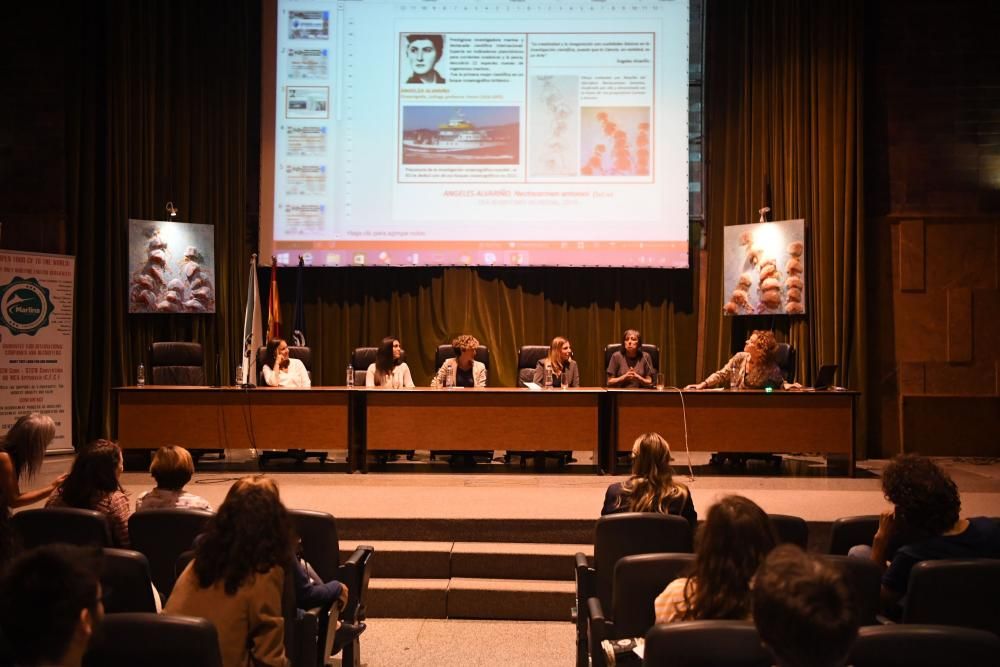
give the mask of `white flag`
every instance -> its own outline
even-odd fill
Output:
[[[256,383],[257,373],[257,351],[262,343],[262,331],[259,292],[258,286],[256,261],[257,255],[253,254],[250,260],[249,280],[242,342],[242,369],[241,382],[245,384]]]

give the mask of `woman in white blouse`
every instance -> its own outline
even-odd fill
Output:
[[[278,338],[274,338],[268,342],[266,349],[263,370],[263,377],[266,384],[273,387],[310,388],[311,384],[308,372],[300,360],[289,357],[289,348],[285,340]]]
[[[376,361],[366,369],[366,387],[402,388],[410,388],[414,387],[409,368],[406,363],[401,361],[403,352],[399,340],[390,336],[383,339],[376,352]]]

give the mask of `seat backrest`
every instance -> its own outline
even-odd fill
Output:
[[[129,518],[129,530],[132,548],[144,554],[148,560],[152,579],[158,590],[164,597],[169,596],[175,581],[175,565],[179,555],[193,548],[194,539],[202,532],[213,513],[201,510],[187,509],[151,509],[136,512]]]
[[[360,347],[353,350],[351,360],[351,365],[354,371],[355,377],[355,386],[365,386],[367,368],[376,361],[378,347]]]
[[[28,549],[51,543],[63,543],[83,546],[110,547],[112,543],[109,525],[105,514],[94,510],[63,507],[52,507],[48,508],[24,510],[15,514],[12,520],[21,540],[22,547]]]
[[[785,380],[788,382],[794,382],[796,367],[796,349],[791,345],[787,343],[779,343],[776,353],[776,362],[781,370]]]
[[[858,545],[871,545],[878,527],[879,515],[862,515],[838,518],[831,525],[830,542],[828,553],[835,555],[846,555],[851,547]]]
[[[805,520],[800,517],[780,514],[767,514],[774,529],[778,543],[789,543],[794,544],[805,550],[808,544],[808,526]]]
[[[88,650],[83,662],[84,667],[133,667],[138,664],[147,667],[221,667],[222,663],[217,633],[214,625],[206,619],[169,614],[139,613],[118,613],[105,616],[100,640]]]
[[[534,376],[534,371],[539,361],[547,357],[550,347],[546,345],[525,345],[518,349],[517,367],[518,371],[518,383],[531,382]]]
[[[101,583],[104,596],[104,609],[106,613],[143,612],[157,612],[148,562],[145,556],[137,551],[124,549],[104,548],[103,553]]]
[[[670,582],[683,575],[694,563],[694,553],[654,553],[627,556],[620,559],[615,566],[613,578],[612,611],[616,637],[631,637],[644,636],[655,622],[654,601]]]
[[[843,573],[843,578],[851,593],[855,608],[858,612],[860,625],[870,625],[878,623],[877,614],[879,614],[882,571],[878,564],[868,558],[858,558],[841,555],[827,555],[823,557]]]
[[[176,385],[199,386],[205,385],[204,359],[202,344],[194,342],[154,342],[151,347],[151,357],[152,385]]]
[[[645,650],[643,665],[659,667],[669,665],[673,667],[770,667],[773,663],[770,655],[763,646],[752,621],[706,620],[653,626],[646,635]]]
[[[648,553],[692,553],[692,530],[687,520],[678,516],[655,513],[624,513],[601,517],[595,526],[594,563],[596,575],[596,590],[603,609],[613,609],[611,596],[614,568],[618,561],[625,556]]]
[[[659,350],[656,345],[648,344],[643,344],[641,347],[642,351],[649,354],[655,370],[659,372],[660,368],[659,359]],[[613,343],[606,345],[604,352],[604,363],[603,370],[607,368],[614,353],[620,351],[622,347],[620,343]]]
[[[289,515],[296,532],[302,542],[303,556],[324,581],[337,578],[340,557],[338,533],[335,518],[328,513],[310,510],[289,509]]]
[[[856,667],[936,667],[940,665],[960,664],[964,667],[989,667],[997,664],[1000,653],[1000,637],[992,633],[982,630],[949,626],[918,624],[893,624],[862,627],[853,646],[847,663]]]
[[[908,584],[902,619],[903,623],[919,623],[949,625],[983,629],[1000,635],[1000,559],[948,559],[922,561],[912,568]]]

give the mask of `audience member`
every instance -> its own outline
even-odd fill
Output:
[[[78,454],[67,477],[46,502],[46,507],[71,507],[95,510],[107,515],[111,530],[114,547],[126,548],[130,546],[128,523],[130,512],[128,499],[120,483],[120,477],[123,470],[122,452],[116,442],[100,439],[83,448]]]
[[[171,508],[212,511],[212,507],[207,500],[184,490],[184,486],[191,480],[194,470],[194,465],[192,457],[188,450],[180,446],[168,445],[158,449],[154,455],[149,471],[157,483],[155,488],[139,495],[136,501],[136,511]]]
[[[954,481],[933,461],[923,456],[909,454],[896,456],[885,468],[882,475],[882,491],[894,507],[882,513],[878,529],[871,547],[864,545],[851,549],[851,556],[872,558],[884,571],[882,582],[882,610],[892,616],[898,613],[898,606],[904,599],[911,569],[920,561],[945,558],[1000,557],[1000,529],[991,517],[960,518],[961,501]],[[890,544],[899,548],[890,555]]]
[[[6,434],[0,438],[0,490],[9,508],[16,508],[34,503],[46,498],[67,478],[64,473],[50,484],[35,490],[22,492],[19,485],[20,480],[30,481],[36,476],[41,467],[46,449],[55,436],[55,424],[51,417],[38,413],[32,413],[19,417]]]
[[[11,515],[10,510],[3,498],[0,498],[0,575],[5,570],[7,565],[19,551],[19,541],[11,519]]]
[[[673,471],[670,465],[671,455],[668,443],[658,433],[646,433],[635,439],[632,450],[632,475],[625,481],[612,484],[607,489],[601,514],[606,515],[627,512],[654,512],[679,515],[688,520],[694,529],[697,522],[697,515],[689,489],[684,484],[673,481]]]
[[[762,641],[771,653],[778,667],[837,667],[844,665],[858,632],[859,620],[842,572],[831,564],[816,556],[807,554],[795,545],[785,544],[777,547],[767,556],[754,578],[752,596],[753,619]]]
[[[688,576],[676,579],[655,599],[655,615],[657,624],[688,620],[740,620],[749,618],[751,613],[750,582],[759,565],[776,544],[774,532],[767,514],[754,502],[742,496],[732,495],[723,498],[709,509],[707,517],[696,534],[695,547],[695,559]]]
[[[26,552],[13,561],[0,581],[0,623],[15,664],[21,667],[52,666],[79,667],[90,641],[99,629],[104,615],[99,577],[100,563],[98,551],[65,545],[48,545]]]

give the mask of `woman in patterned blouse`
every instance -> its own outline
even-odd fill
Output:
[[[69,475],[48,499],[45,507],[72,507],[99,511],[106,515],[111,529],[113,547],[129,548],[128,519],[131,514],[128,499],[120,483],[120,476],[123,470],[122,453],[116,442],[100,439],[81,450],[74,461]]]

